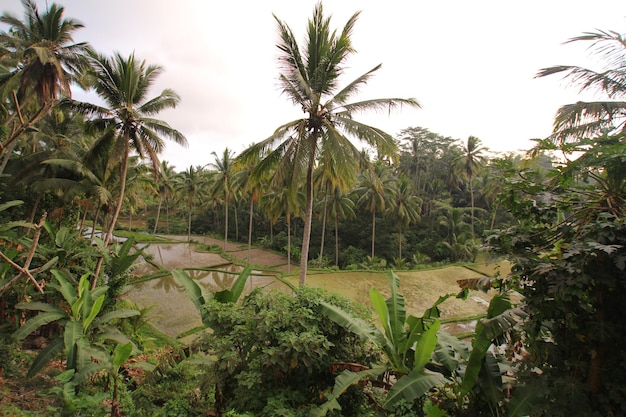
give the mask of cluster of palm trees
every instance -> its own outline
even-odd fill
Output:
[[[122,210],[131,218],[141,207],[156,206],[153,233],[157,232],[164,206],[169,226],[170,207],[187,215],[187,236],[191,236],[193,215],[220,208],[223,215],[211,230],[221,229],[226,247],[231,223],[235,228],[235,239],[239,239],[241,203],[247,204],[248,244],[252,243],[254,225],[263,217],[270,224],[269,235],[282,218],[287,228],[287,251],[298,250],[300,259],[300,282],[304,284],[310,252],[312,223],[321,223],[314,235],[321,233],[319,259],[323,257],[327,222],[334,224],[335,264],[339,264],[339,223],[365,212],[371,216],[371,258],[376,257],[377,221],[390,221],[398,238],[398,259],[402,259],[403,243],[409,227],[427,220],[429,230],[445,226],[448,245],[467,245],[475,240],[475,180],[486,160],[479,139],[470,137],[464,150],[452,140],[419,128],[406,129],[398,140],[380,129],[355,120],[356,114],[366,110],[390,110],[404,106],[420,108],[415,99],[391,98],[351,101],[379,68],[380,64],[341,88],[339,82],[346,61],[354,51],[350,38],[359,13],[353,15],[340,32],[331,30],[330,19],[324,16],[321,3],[316,6],[308,27],[305,44],[300,48],[289,25],[277,18],[280,79],[283,93],[303,110],[303,117],[281,125],[268,138],[253,145],[236,157],[227,147],[220,156],[213,151],[213,161],[204,166],[190,167],[180,172],[158,158],[166,138],[185,145],[185,135],[153,116],[178,104],[180,98],[170,88],[151,98],[146,95],[162,68],[119,53],[108,56],[94,52],[87,42],[74,42],[73,35],[83,26],[76,20],[63,18],[63,7],[53,4],[42,14],[32,0],[23,0],[25,13],[23,20],[6,13],[0,19],[10,29],[0,34],[3,51],[0,72],[1,113],[0,152],[5,197],[9,197],[11,185],[25,184],[33,201],[29,219],[34,221],[40,201],[55,195],[63,209],[79,208],[82,212],[81,228],[90,212],[94,230],[102,230],[105,245],[109,243]],[[469,218],[463,210],[456,227],[449,227],[439,216],[463,203],[460,192],[470,194]],[[71,99],[71,85],[94,91],[104,104],[100,105]],[[300,248],[291,245],[293,219],[301,223]],[[468,217],[472,233],[465,232]]]

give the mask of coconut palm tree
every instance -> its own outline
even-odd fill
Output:
[[[360,186],[354,191],[358,197],[356,204],[372,214],[372,227],[371,254],[372,260],[375,255],[376,219],[376,214],[385,210],[390,196],[389,193],[394,178],[390,174],[389,166],[381,161],[377,161],[374,165],[374,169],[365,170],[362,176]]]
[[[328,201],[328,215],[334,223],[335,241],[335,265],[338,266],[339,262],[339,219],[347,219],[356,217],[354,210],[355,204],[353,200],[349,198],[349,196],[344,193],[340,186],[335,184],[332,190],[330,191]]]
[[[173,179],[175,174],[174,169],[175,167],[171,166],[167,161],[161,161],[158,171],[154,171],[156,191],[158,194],[158,205],[155,223],[152,234],[156,234],[160,217],[160,214],[163,202],[166,202],[166,210],[168,213],[169,209],[168,202],[174,192],[173,185]]]
[[[182,145],[187,145],[185,136],[165,122],[153,117],[163,110],[176,107],[180,98],[173,90],[165,89],[157,96],[149,99],[147,95],[156,78],[161,72],[161,66],[147,65],[145,61],[137,61],[133,53],[126,59],[116,52],[112,58],[97,54],[92,54],[90,60],[94,76],[93,84],[96,91],[105,102],[106,107],[83,102],[67,101],[68,106],[93,117],[91,124],[92,128],[104,130],[113,129],[116,138],[115,153],[121,161],[119,174],[120,188],[110,225],[104,239],[105,247],[111,239],[123,203],[126,186],[126,179],[131,151],[136,152],[141,159],[148,157],[154,169],[158,169],[158,155],[164,147],[163,135]],[[101,257],[94,272],[93,286],[94,286],[102,264]]]
[[[482,168],[485,158],[483,154],[486,149],[480,145],[482,145],[480,139],[474,136],[469,136],[466,145],[463,150],[463,154],[455,160],[455,165],[459,172],[460,176],[466,180],[470,192],[471,206],[471,233],[472,239],[475,239],[474,221],[475,201],[473,184],[473,180],[478,171]]]
[[[399,241],[399,259],[402,259],[402,250],[403,228],[421,220],[420,211],[421,201],[419,197],[415,196],[413,190],[412,183],[405,174],[400,174],[396,181],[391,191],[391,197],[389,200],[389,206],[387,213],[393,220],[398,229]]]
[[[196,201],[197,197],[201,194],[205,184],[207,183],[202,167],[196,167],[190,166],[188,169],[178,174],[175,178],[175,189],[181,197],[187,207],[188,217],[188,240],[190,240],[192,214],[195,209]]]
[[[214,158],[214,162],[208,164],[207,166],[215,170],[215,178],[213,194],[223,196],[224,206],[225,227],[224,238],[224,252],[226,249],[228,238],[229,214],[229,207],[231,199],[233,195],[235,185],[232,177],[235,175],[235,165],[234,153],[227,148],[225,148],[221,157],[221,158],[214,152],[210,153]]]
[[[382,155],[396,155],[396,143],[390,135],[377,128],[356,121],[353,117],[357,112],[368,110],[389,110],[405,105],[413,107],[420,107],[416,100],[394,98],[349,102],[379,68],[380,64],[348,84],[343,89],[339,89],[339,78],[344,71],[347,58],[355,51],[352,44],[352,31],[359,15],[355,13],[348,21],[340,33],[330,29],[330,18],[324,18],[322,4],[318,3],[308,24],[307,35],[304,45],[300,48],[292,31],[288,25],[274,16],[278,25],[279,41],[277,45],[280,54],[278,59],[282,69],[279,79],[282,92],[298,107],[303,110],[304,117],[280,125],[270,137],[244,151],[247,154],[257,154],[270,151],[259,165],[259,170],[273,170],[276,184],[282,184],[288,174],[292,177],[288,182],[295,189],[304,181],[306,197],[305,220],[301,253],[300,284],[305,286],[313,209],[313,170],[320,155],[332,152],[332,158],[326,159],[337,165],[337,169],[346,173],[356,171],[360,153],[349,138],[355,138],[375,147]]]
[[[74,19],[63,19],[64,8],[53,3],[42,15],[33,0],[21,0],[25,10],[24,21],[7,12],[0,17],[0,21],[10,27],[8,31],[0,33],[0,41],[8,57],[3,62],[10,70],[0,75],[0,95],[7,98],[1,102],[8,104],[3,113],[8,116],[1,122],[8,131],[0,143],[0,156],[11,152],[16,140],[30,127],[48,113],[61,96],[71,96],[71,82],[76,80],[86,66],[85,56],[90,52],[90,47],[86,42],[74,43],[73,33],[84,26]],[[3,161],[0,174],[7,162]]]
[[[108,107],[103,107],[88,103],[73,102],[69,103],[73,108],[94,117],[90,124],[95,128],[114,128],[116,135],[115,150],[121,161],[120,174],[120,190],[112,220],[105,238],[105,246],[110,240],[123,203],[129,159],[132,151],[136,152],[142,159],[147,157],[155,170],[159,167],[158,155],[164,147],[163,135],[182,145],[186,145],[186,139],[183,134],[174,129],[165,122],[151,117],[162,111],[177,106],[180,97],[172,90],[166,88],[158,96],[148,99],[147,95],[156,78],[161,72],[161,66],[147,65],[145,61],[138,61],[133,54],[126,58],[117,53],[111,58],[101,55],[92,55],[90,60],[95,75],[94,88]]]
[[[606,133],[622,134],[626,133],[626,38],[617,32],[600,30],[593,32],[587,32],[577,37],[572,38],[567,42],[591,42],[590,51],[601,59],[602,64],[602,70],[598,71],[578,66],[566,65],[560,65],[541,69],[535,77],[543,77],[558,74],[569,80],[582,91],[600,92],[607,95],[608,100],[592,101],[580,101],[562,106],[558,109],[554,119],[553,132],[549,139],[555,143],[562,144],[568,141],[575,141],[581,138],[602,136]]]

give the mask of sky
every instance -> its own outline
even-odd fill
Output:
[[[558,76],[536,79],[535,74],[542,68],[564,64],[598,68],[599,63],[583,42],[565,43],[570,38],[599,29],[626,33],[626,0],[600,0],[593,2],[577,0],[436,0],[324,0],[325,15],[331,15],[331,26],[340,30],[355,12],[362,11],[353,32],[353,45],[357,52],[347,61],[342,86],[381,63],[381,68],[355,100],[396,97],[417,99],[423,109],[405,109],[390,113],[361,113],[355,119],[380,128],[396,137],[405,128],[419,127],[464,141],[471,135],[480,138],[484,146],[495,152],[526,150],[533,146],[532,138],[545,138],[550,134],[555,111],[563,104],[603,97],[582,94]],[[65,17],[77,19],[86,26],[75,33],[74,41],[88,41],[97,51],[108,55],[118,51],[124,56],[134,53],[137,58],[164,68],[149,97],[157,96],[166,87],[180,94],[181,101],[177,108],[160,113],[159,117],[186,136],[190,146],[184,148],[170,141],[160,157],[179,171],[213,162],[226,148],[238,154],[250,145],[269,137],[276,127],[302,116],[301,110],[293,106],[278,88],[277,35],[275,16],[289,25],[298,40],[304,41],[306,25],[318,0],[59,0],[65,9]],[[19,0],[4,0],[0,10],[22,18],[23,10]],[[93,97],[75,92],[74,99],[95,101]],[[36,0],[42,13],[50,2]]]

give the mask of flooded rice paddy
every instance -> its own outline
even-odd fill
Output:
[[[186,294],[184,288],[177,283],[170,274],[161,274],[156,278],[129,285],[128,299],[142,308],[153,306],[150,315],[150,323],[160,331],[174,337],[201,324],[200,315]],[[195,244],[182,242],[152,244],[144,249],[153,262],[168,270],[182,268],[201,285],[212,292],[230,288],[242,267],[217,254],[197,251]],[[431,270],[396,272],[400,279],[400,292],[404,296],[408,313],[420,317],[441,295],[460,292],[456,280],[482,277],[479,273],[463,267],[454,266]],[[348,271],[325,273],[310,271],[306,285],[323,288],[330,292],[346,296],[365,305],[370,305],[369,294],[371,288],[376,288],[385,296],[389,296],[389,285],[386,272]],[[245,293],[258,286],[286,289],[284,285],[274,278],[278,275],[287,272],[286,259],[279,255],[259,249],[254,249],[248,252],[247,248],[236,244],[229,244],[226,249],[227,254],[244,262],[248,260],[259,267],[247,281]],[[492,294],[472,291],[466,301],[451,297],[440,306],[443,318],[470,317],[485,313]],[[140,275],[154,274],[158,269],[148,263],[137,265],[136,273]],[[471,330],[474,323],[447,326],[448,330],[454,332]],[[286,279],[297,285],[297,271],[294,267],[291,275],[286,274]],[[202,243],[213,244],[223,244],[210,238],[202,238]]]

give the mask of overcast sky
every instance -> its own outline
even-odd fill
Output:
[[[357,52],[349,61],[343,85],[382,62],[382,67],[357,99],[392,97],[415,98],[424,106],[422,110],[408,109],[389,115],[366,113],[357,116],[359,120],[384,129],[395,137],[402,129],[420,126],[440,134],[464,140],[470,135],[477,136],[492,151],[526,150],[532,146],[530,139],[549,136],[554,113],[559,106],[585,98],[558,77],[533,79],[539,69],[559,64],[570,64],[597,67],[597,61],[588,54],[585,43],[563,44],[567,39],[597,29],[626,32],[626,0],[599,0],[595,2],[572,0],[481,1],[455,0],[325,0],[323,4],[326,15],[332,15],[331,26],[340,29],[355,11],[362,11],[354,30],[353,43]],[[74,41],[88,41],[99,52],[109,54],[116,50],[126,56],[134,51],[136,56],[164,68],[151,97],[168,87],[182,96],[178,108],[159,114],[161,118],[186,135],[190,147],[184,148],[170,142],[161,157],[180,171],[192,165],[204,165],[213,161],[211,151],[220,155],[226,147],[238,154],[250,144],[265,139],[280,125],[302,115],[277,89],[277,35],[274,14],[289,25],[299,40],[304,38],[306,25],[318,0],[61,0],[66,16],[80,21],[86,26],[75,34]],[[0,9],[21,17],[24,13],[19,0],[4,0]],[[45,10],[47,1],[37,0],[41,12]]]

